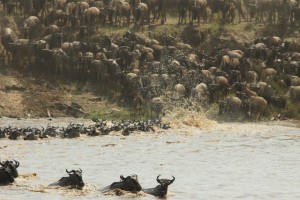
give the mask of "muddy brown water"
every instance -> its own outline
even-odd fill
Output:
[[[204,128],[199,128],[184,126],[165,131],[158,130],[154,133],[136,133],[126,137],[117,134],[100,137],[82,137],[75,139],[46,139],[35,141],[31,141],[0,139],[0,156],[1,160],[10,159],[17,159],[20,163],[19,172],[20,176],[13,185],[1,186],[0,200],[29,199],[97,199],[157,199],[141,192],[137,194],[126,194],[122,197],[111,194],[102,194],[99,190],[115,181],[118,181],[121,174],[125,175],[138,174],[141,187],[148,188],[158,185],[155,180],[157,175],[170,179],[172,174],[177,178],[169,188],[167,199],[181,200],[194,199],[300,199],[300,123],[291,122],[245,123],[229,123],[219,124],[214,122]],[[50,121],[52,125],[66,125],[72,121],[79,123],[91,123],[83,119],[75,119],[65,118],[49,120],[45,119],[24,119],[20,120],[5,118],[0,118],[0,126],[4,126],[9,124],[17,126],[46,126]],[[83,172],[83,179],[86,185],[82,191],[64,188],[47,186],[67,175],[65,171],[66,167],[70,170],[81,168]]]

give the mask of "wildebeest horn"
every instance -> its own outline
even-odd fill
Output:
[[[123,175],[120,176],[121,180],[123,180],[124,182],[125,178],[123,176]]]
[[[82,173],[82,170],[79,168],[80,173]]]
[[[138,179],[138,176],[135,174],[133,174],[132,177],[133,178],[136,180]]]
[[[173,178],[170,183],[173,183],[175,181],[175,177],[173,176],[172,175]]]
[[[18,161],[14,160],[16,165],[16,168],[18,168],[20,163]]]
[[[72,173],[76,173],[75,170],[68,171],[66,168],[66,172],[69,174]]]
[[[161,183],[161,182],[159,178],[161,175],[157,176],[157,179],[156,179],[158,183],[162,184]]]

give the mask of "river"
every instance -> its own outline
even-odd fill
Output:
[[[76,139],[62,139],[54,138],[32,141],[0,139],[0,157],[2,161],[6,159],[17,159],[20,163],[19,172],[20,176],[13,185],[1,186],[0,199],[4,200],[27,199],[42,200],[68,199],[158,199],[141,192],[137,194],[126,194],[122,197],[111,194],[102,194],[99,190],[115,181],[119,181],[119,176],[137,174],[141,185],[146,189],[157,186],[156,178],[159,174],[163,178],[169,178],[173,175],[177,179],[169,187],[167,199],[178,200],[207,199],[296,199],[300,199],[300,123],[287,122],[239,123],[223,123],[209,122],[204,127],[178,126],[165,131],[158,130],[154,133],[136,133],[126,136],[115,134],[105,136],[89,137],[83,136]],[[91,123],[83,119],[54,119],[50,121],[46,119],[18,119],[0,118],[0,126],[4,126],[9,124],[17,126],[45,126],[49,123],[56,125],[64,125],[72,121],[79,123]],[[81,168],[83,172],[83,179],[86,184],[82,191],[71,189],[47,186],[67,175],[65,171],[66,167],[70,170]]]

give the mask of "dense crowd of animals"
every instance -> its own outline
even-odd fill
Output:
[[[25,0],[8,0],[2,2],[5,13],[11,16],[24,16],[24,20],[20,39],[17,34],[18,30],[13,30],[8,27],[4,27],[1,37],[1,43],[4,48],[2,55],[6,63],[11,63],[29,68],[38,69],[54,76],[82,81],[91,81],[99,83],[103,88],[113,85],[114,90],[118,90],[124,97],[132,100],[135,113],[140,113],[148,106],[153,116],[159,117],[163,111],[165,100],[161,97],[166,95],[174,99],[188,98],[203,105],[208,103],[219,102],[220,114],[225,115],[240,113],[257,121],[269,108],[280,109],[285,109],[288,104],[298,104],[300,100],[300,43],[295,41],[285,41],[278,37],[266,37],[256,38],[250,45],[246,45],[240,49],[229,49],[221,43],[211,50],[202,50],[193,48],[169,34],[162,34],[159,38],[147,37],[143,34],[127,31],[123,36],[115,37],[104,35],[98,40],[92,42],[87,35],[92,32],[96,32],[101,26],[114,25],[120,26],[133,21],[136,25],[150,24],[150,18],[154,20],[160,19],[163,24],[166,20],[166,13],[169,1],[165,0],[160,1],[154,0],[143,1],[135,0],[72,1],[62,0],[43,1]],[[206,11],[210,10],[212,21],[213,14],[221,11],[225,22],[233,18],[235,11],[250,21],[254,16],[258,22],[280,23],[289,21],[292,26],[298,19],[299,4],[295,0],[285,1],[252,1],[230,0],[216,1],[196,0],[184,1],[178,0],[176,5],[180,24],[186,21],[187,13],[191,14],[191,20],[206,16]],[[71,29],[78,29],[78,35],[74,38],[65,31]]]
[[[51,126],[49,123],[45,129],[44,127],[40,128],[33,127],[21,128],[8,126],[6,127],[0,127],[0,138],[7,138],[13,140],[23,139],[26,140],[36,140],[50,137],[53,138],[57,137],[64,138],[73,138],[80,137],[81,134],[89,136],[100,136],[107,135],[112,132],[121,132],[123,136],[127,136],[131,133],[139,131],[140,132],[155,132],[156,127],[157,128],[166,130],[170,128],[170,123],[164,123],[157,119],[156,120],[148,119],[150,120],[129,121],[125,120],[108,122],[102,119],[93,119],[95,125],[84,126],[84,124],[80,124],[70,123],[67,127]]]
[[[178,24],[187,23],[187,15],[192,24],[195,19],[199,25],[201,19],[206,22],[213,20],[215,14],[221,13],[221,19],[225,22],[234,22],[236,14],[238,14],[240,23],[242,18],[249,21],[254,20],[258,22],[269,23],[281,23],[290,21],[290,23],[299,25],[300,15],[299,2],[295,0],[259,0],[201,0],[1,0],[4,11],[6,15],[10,16],[18,13],[22,16],[26,17],[35,16],[39,17],[46,26],[53,23],[58,23],[61,25],[70,26],[74,28],[77,26],[99,26],[107,24],[121,26],[128,26],[132,23],[141,25],[148,24],[155,21],[159,21],[163,24],[167,19],[167,12],[176,12],[178,16]],[[25,27],[29,29],[33,27],[29,26]]]
[[[102,192],[105,193],[114,190],[121,190],[136,193],[140,191],[159,197],[165,197],[167,194],[169,184],[170,185],[175,181],[175,177],[172,175],[173,179],[160,179],[160,174],[155,180],[160,184],[154,188],[144,189],[141,186],[138,180],[138,177],[136,174],[129,176],[125,178],[122,174],[120,177],[121,181],[117,182],[114,182],[110,185],[102,189]],[[8,185],[14,183],[16,178],[19,176],[17,168],[18,168],[20,164],[17,160],[10,161],[8,160],[4,162],[0,162],[0,185]],[[73,170],[69,171],[66,168],[66,171],[69,176],[67,177],[63,177],[56,182],[50,184],[49,186],[58,186],[74,188],[81,190],[85,185],[82,178],[82,169],[77,170]]]

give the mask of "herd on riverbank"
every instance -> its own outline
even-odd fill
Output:
[[[179,101],[187,99],[202,106],[204,110],[209,108],[208,104],[218,103],[219,107],[219,114],[224,116],[234,118],[238,115],[253,120],[259,120],[261,116],[267,116],[273,113],[295,117],[299,116],[300,88],[300,43],[296,41],[286,41],[276,36],[254,38],[249,44],[245,43],[237,49],[228,49],[218,37],[220,43],[209,50],[192,48],[191,45],[181,42],[179,38],[169,34],[162,34],[156,38],[152,36],[129,31],[122,35],[116,36],[105,35],[94,41],[89,40],[84,33],[79,31],[79,35],[72,39],[66,30],[70,29],[60,19],[56,19],[46,27],[42,25],[43,17],[38,14],[35,16],[29,16],[22,24],[28,38],[15,38],[19,30],[7,27],[3,28],[4,32],[1,36],[1,41],[6,51],[4,58],[5,63],[13,64],[26,67],[30,70],[38,70],[51,76],[85,82],[89,81],[97,83],[104,89],[112,90],[121,93],[122,97],[130,100],[136,113],[142,113],[149,109],[151,113],[157,117],[162,115],[168,108],[170,100]],[[15,13],[10,19],[19,19],[19,13]],[[59,8],[51,7],[53,11]],[[89,30],[90,34],[94,30]]]

